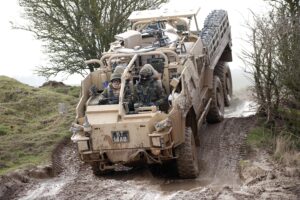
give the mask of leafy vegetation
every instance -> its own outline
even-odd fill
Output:
[[[253,129],[252,129],[248,135],[247,140],[247,144],[250,146],[259,148],[266,147],[268,148],[273,146],[274,142],[274,138],[270,129],[266,128],[262,126],[258,126]]]
[[[94,70],[97,65],[92,64],[85,66],[84,61],[101,57],[102,52],[109,49],[109,44],[114,41],[114,35],[122,32],[127,29],[129,24],[127,19],[132,12],[136,10],[143,10],[150,7],[154,8],[167,0],[146,0],[142,1],[136,0],[62,0],[59,1],[55,0],[44,1],[36,0],[19,0],[20,4],[24,11],[24,17],[29,21],[28,25],[17,27],[34,33],[36,37],[44,42],[45,50],[51,60],[48,66],[41,66],[38,71],[43,76],[54,76],[61,72],[68,74],[80,74],[85,75],[89,72]]]
[[[8,133],[9,129],[7,126],[1,125],[0,126],[0,137],[2,135],[6,135]]]
[[[253,23],[249,23],[248,26],[250,33],[248,40],[252,48],[243,51],[243,59],[249,68],[255,84],[255,93],[256,99],[260,107],[259,111],[260,117],[264,119],[263,130],[256,130],[248,137],[255,137],[260,132],[261,138],[255,138],[264,140],[264,133],[267,128],[277,138],[274,140],[285,140],[284,144],[288,144],[295,149],[300,149],[300,92],[299,88],[300,68],[300,20],[300,0],[265,0],[271,4],[271,10],[265,15],[261,16],[253,14]],[[274,142],[274,146],[279,145],[283,142]],[[291,144],[289,141],[293,141]]]
[[[78,100],[79,93],[76,95],[74,94],[80,91],[78,87],[67,87],[63,88],[64,92],[57,92],[58,88],[36,88],[25,85],[13,79],[4,76],[0,76],[0,105],[0,175],[14,169],[30,165],[40,164],[49,161],[51,152],[58,141],[67,136],[70,137],[69,127],[75,116],[75,107]],[[67,105],[67,114],[60,114],[58,108],[59,104]]]
[[[249,148],[253,150],[254,149],[259,150],[257,149],[262,149],[266,150],[272,154],[274,158],[277,162],[287,166],[300,166],[300,152],[299,154],[300,146],[300,138],[299,138],[291,132],[289,130],[285,125],[281,127],[277,126],[272,128],[267,124],[262,121],[257,124],[257,126],[252,129],[247,136],[247,140],[246,141]],[[242,166],[246,163],[240,162],[240,165]]]

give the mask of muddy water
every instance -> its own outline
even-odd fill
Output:
[[[53,178],[55,179],[47,180],[38,184],[31,189],[26,192],[23,197],[20,197],[20,200],[29,200],[41,198],[54,197],[57,193],[58,195],[59,191],[64,187],[64,185],[71,181],[69,179]]]
[[[24,200],[35,199],[70,199],[74,200],[78,199],[122,199],[151,200],[160,199],[164,200],[191,199],[246,199],[256,197],[250,193],[241,193],[242,180],[240,178],[239,162],[245,154],[245,145],[244,141],[248,130],[254,123],[254,118],[234,118],[226,119],[221,123],[213,125],[208,125],[200,134],[200,146],[198,149],[199,160],[201,168],[201,174],[196,180],[180,180],[171,176],[158,175],[154,177],[146,167],[142,167],[138,169],[126,171],[119,171],[112,175],[104,177],[97,177],[93,175],[90,167],[80,162],[77,155],[75,145],[71,144],[64,147],[61,151],[60,159],[64,170],[59,176],[52,179],[32,179],[30,183],[21,191],[16,193],[13,199],[20,199]],[[252,102],[234,98],[231,106],[226,111],[226,117],[236,117],[247,116],[256,112],[251,108]],[[242,189],[247,190],[248,186]],[[288,196],[293,199],[294,196]]]
[[[225,118],[240,117],[246,117],[251,116],[256,114],[258,106],[254,101],[246,100],[240,100],[242,99],[235,98],[234,100],[233,98],[232,105],[229,107],[225,108]]]

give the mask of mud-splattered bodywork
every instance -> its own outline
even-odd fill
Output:
[[[169,12],[156,14],[151,11],[136,11],[129,18],[132,24],[133,30],[117,35],[108,52],[104,53],[100,60],[94,59],[86,63],[98,63],[101,67],[87,76],[82,82],[81,98],[76,108],[77,116],[72,128],[73,133],[72,140],[78,144],[78,148],[81,159],[86,162],[101,162],[101,169],[112,169],[118,164],[129,165],[138,161],[149,163],[161,163],[167,160],[176,159],[174,149],[185,141],[184,131],[187,126],[192,127],[194,136],[198,133],[197,128],[203,124],[211,102],[210,92],[212,85],[214,66],[220,60],[231,61],[231,43],[230,28],[227,17],[220,30],[220,34],[215,38],[219,42],[204,45],[197,25],[197,31],[190,31],[189,26],[191,19],[197,15],[199,9],[179,13]],[[155,80],[159,82],[168,95],[168,108],[160,111],[157,107],[141,107],[129,113],[125,96],[125,88],[128,84],[135,85],[138,81],[139,71],[144,64],[150,64],[154,66]],[[103,90],[108,81],[116,65],[124,66],[124,71],[122,75],[119,104],[111,105],[98,105],[97,98],[90,95],[89,89],[94,85],[99,92]],[[159,28],[148,31],[153,24]]]

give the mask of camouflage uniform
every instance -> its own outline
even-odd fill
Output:
[[[140,71],[140,80],[134,87],[134,102],[142,104],[144,106],[153,106],[153,105],[157,106],[161,106],[166,103],[166,94],[162,87],[160,86],[159,85],[157,81],[152,78],[153,74],[153,70],[151,66],[152,65],[146,64]],[[143,76],[147,77],[143,81]]]
[[[113,87],[112,81],[116,79],[120,79],[121,81],[121,74],[117,73],[115,73],[111,75],[111,81],[108,86],[108,87],[104,89],[104,90],[101,94],[99,102],[99,104],[118,104],[119,102],[119,98],[120,88],[117,88],[117,89]]]

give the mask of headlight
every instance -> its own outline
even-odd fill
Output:
[[[92,128],[88,121],[87,116],[85,116],[85,120],[83,124],[83,126],[84,132],[88,132],[89,134],[92,130]]]
[[[164,148],[166,146],[165,143],[164,137],[158,136],[157,137],[153,137],[151,138],[152,140],[152,145],[155,147],[159,147]]]
[[[78,141],[77,144],[78,144],[78,148],[79,152],[90,150],[89,149],[88,141]]]
[[[152,141],[152,145],[158,147],[160,147],[160,137],[151,137]]]

